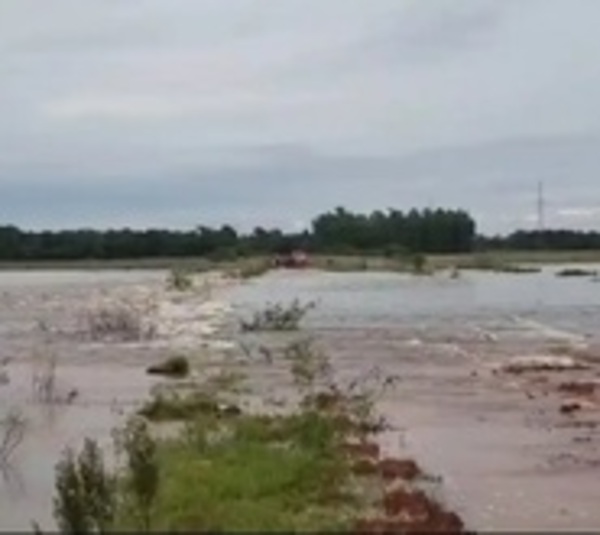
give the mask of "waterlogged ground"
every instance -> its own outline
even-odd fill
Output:
[[[0,363],[0,416],[13,407],[21,411],[28,422],[24,440],[0,477],[0,530],[28,529],[33,519],[50,530],[54,462],[67,444],[79,445],[85,435],[110,444],[110,430],[144,399],[156,381],[143,373],[146,366],[168,355],[183,353],[218,365],[235,360],[235,318],[263,307],[266,301],[315,300],[318,306],[305,321],[305,331],[327,350],[340,374],[353,377],[375,367],[402,380],[378,405],[393,426],[381,439],[391,455],[410,455],[431,473],[441,477],[440,497],[463,516],[470,528],[480,530],[537,530],[594,529],[600,525],[600,456],[598,427],[600,415],[594,395],[595,381],[600,380],[600,339],[596,330],[600,317],[600,285],[587,278],[559,279],[550,266],[540,274],[525,275],[464,272],[457,280],[444,273],[431,277],[368,273],[273,272],[261,278],[235,285],[209,273],[192,293],[167,292],[164,272],[51,272],[3,273],[0,277]],[[155,330],[151,340],[127,342],[92,340],[85,331],[89,311],[122,300],[133,303]],[[267,365],[263,360],[243,365],[258,400],[268,395],[285,397],[289,374],[280,366]],[[547,355],[575,356],[586,369],[555,372],[504,373],[501,368],[515,357]],[[59,396],[74,396],[69,404],[48,404],[36,399],[33,384],[51,355],[57,358],[55,390]],[[560,385],[583,382],[592,383],[578,410],[560,411],[574,393]]]

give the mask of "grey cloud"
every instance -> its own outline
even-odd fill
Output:
[[[537,180],[545,180],[556,224],[596,224],[592,216],[600,188],[595,176],[600,160],[600,109],[596,104],[600,83],[600,40],[595,23],[600,15],[600,4],[584,0],[427,0],[328,0],[268,0],[142,1],[6,0],[0,5],[0,203],[4,219],[26,226],[153,225],[192,226],[205,220],[217,223],[230,220],[244,226],[270,222],[287,226],[340,203],[357,209],[434,204],[466,207],[478,215],[485,231],[503,230],[527,223]]]

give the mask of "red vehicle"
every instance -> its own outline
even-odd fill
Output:
[[[288,254],[281,254],[276,257],[274,261],[275,266],[278,267],[294,269],[305,268],[309,266],[310,262],[307,254],[303,251],[299,250],[295,250]]]

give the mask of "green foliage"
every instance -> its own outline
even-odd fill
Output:
[[[418,253],[413,255],[411,260],[413,272],[418,275],[427,274],[427,258],[422,254]]]
[[[159,468],[157,458],[157,446],[154,440],[150,435],[147,424],[141,419],[135,418],[130,420],[123,430],[116,435],[117,448],[126,454],[127,462],[127,470],[125,478],[126,488],[132,500],[133,509],[138,529],[149,531],[151,527],[153,507],[157,498],[159,487]]]
[[[167,288],[178,291],[185,291],[190,290],[193,286],[193,280],[192,275],[188,272],[181,269],[172,269],[169,273],[167,280]]]
[[[475,223],[466,212],[439,209],[435,210],[426,209],[422,211],[412,210],[406,213],[391,209],[386,213],[377,210],[369,215],[351,213],[340,206],[335,211],[318,216],[313,223],[313,247],[320,251],[343,252],[387,251],[432,252],[445,253],[471,251],[475,236]]]
[[[308,531],[344,528],[344,504],[332,501],[333,495],[342,495],[341,486],[348,472],[341,457],[337,458],[330,454],[327,432],[321,430],[328,425],[326,421],[316,426],[314,420],[293,425],[283,417],[278,419],[279,433],[266,433],[268,421],[252,416],[245,416],[232,423],[231,433],[224,433],[217,423],[204,420],[194,424],[194,431],[204,437],[194,443],[177,439],[164,443],[161,452],[161,463],[169,469],[164,471],[164,480],[156,510],[157,528],[163,530],[218,531]],[[204,444],[201,454],[193,444]],[[349,497],[346,508],[352,503]]]
[[[105,468],[102,454],[96,442],[86,438],[83,449],[77,458],[71,449],[66,450],[62,460],[57,464],[55,486],[56,492],[54,500],[54,517],[61,532],[82,534],[89,533],[104,533],[111,528],[114,519],[116,504],[116,490],[114,478],[110,476]]]
[[[314,218],[311,231],[285,234],[280,229],[266,229],[258,227],[250,234],[240,235],[230,226],[224,225],[219,228],[200,227],[187,231],[175,231],[159,230],[135,231],[127,229],[102,231],[96,230],[78,230],[26,232],[11,226],[0,227],[0,260],[53,260],[132,259],[166,257],[202,257],[222,262],[236,259],[240,256],[260,256],[287,253],[295,249],[334,253],[366,253],[399,250],[427,252],[464,252],[472,249],[475,236],[475,223],[466,212],[459,210],[415,210],[405,213],[392,209],[386,212],[376,211],[370,214],[357,214],[339,208]],[[180,281],[174,281],[177,289]]]

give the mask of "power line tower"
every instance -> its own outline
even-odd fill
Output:
[[[544,249],[545,245],[545,237],[544,233],[545,229],[545,208],[544,185],[542,181],[539,180],[537,190],[537,238],[536,242],[535,247],[540,250]]]
[[[545,229],[545,207],[544,186],[543,182],[539,180],[537,191],[537,217],[538,231],[542,233]]]

